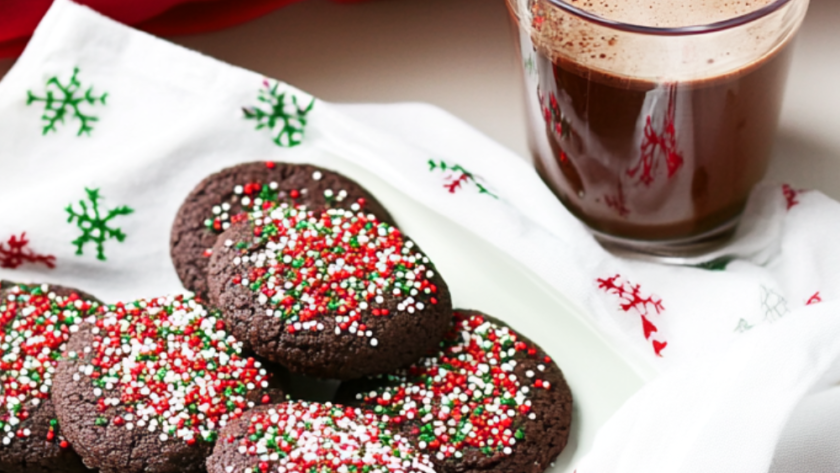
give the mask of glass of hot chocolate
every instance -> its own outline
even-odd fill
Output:
[[[768,166],[790,61],[792,42],[807,10],[809,0],[507,0],[519,33],[528,109],[530,144],[539,174],[566,207],[586,224],[603,245],[611,249],[661,257],[682,257],[705,253],[725,242],[733,233],[752,189],[763,177]]]

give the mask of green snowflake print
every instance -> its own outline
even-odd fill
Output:
[[[108,211],[103,219],[99,207],[99,189],[92,189],[85,188],[90,205],[83,200],[78,201],[82,211],[77,213],[74,209],[72,204],[68,205],[65,210],[69,214],[68,223],[76,223],[77,227],[82,231],[82,235],[71,243],[77,247],[76,255],[83,255],[83,247],[89,243],[95,243],[97,250],[97,259],[105,261],[104,244],[108,239],[114,239],[122,243],[126,236],[120,228],[109,228],[109,222],[118,216],[131,214],[135,211],[127,206],[121,206]]]
[[[73,73],[67,84],[63,84],[56,75],[47,80],[44,97],[36,95],[31,91],[27,91],[27,106],[37,102],[43,103],[44,112],[41,118],[46,123],[42,129],[42,134],[46,135],[51,131],[57,132],[57,123],[65,124],[65,118],[69,116],[79,121],[77,136],[85,134],[89,136],[93,128],[93,123],[99,121],[97,117],[84,110],[88,108],[106,104],[107,92],[100,95],[95,95],[92,86],[87,88],[82,94],[83,87],[78,78],[79,68],[74,68]]]
[[[274,143],[282,147],[293,147],[301,145],[307,123],[307,116],[315,104],[315,98],[309,99],[308,105],[303,105],[304,99],[300,99],[297,95],[286,91],[280,92],[280,83],[276,82],[272,85],[268,80],[264,80],[257,100],[262,103],[258,106],[243,108],[244,115],[247,120],[253,120],[257,122],[256,130],[269,129],[274,135]]]
[[[744,333],[754,328],[754,326],[750,324],[744,319],[740,319],[737,326],[735,330],[736,333]]]
[[[471,184],[478,190],[479,194],[485,194],[498,200],[498,196],[489,191],[486,186],[479,182],[479,178],[458,164],[452,165],[448,164],[442,160],[438,161],[430,159],[428,163],[430,167],[429,172],[439,171],[444,173],[444,188],[453,194],[462,189],[465,184]]]
[[[534,55],[530,55],[523,63],[523,67],[527,75],[531,77],[536,77],[537,73],[536,63]]]

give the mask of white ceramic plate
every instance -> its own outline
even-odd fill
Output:
[[[553,473],[571,473],[577,463],[592,445],[596,432],[621,405],[644,384],[650,373],[612,349],[588,322],[586,316],[572,306],[561,294],[545,285],[526,269],[473,234],[407,197],[389,184],[360,168],[340,159],[331,159],[323,164],[356,179],[386,204],[403,230],[414,239],[433,260],[449,286],[456,308],[480,310],[503,320],[541,346],[561,367],[574,395],[574,407],[571,437],[567,447],[549,471]],[[388,107],[376,106],[345,107],[345,112],[375,126],[389,120]]]

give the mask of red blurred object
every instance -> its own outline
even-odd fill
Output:
[[[138,1],[116,0],[74,0],[80,4],[86,5],[117,21],[137,27],[152,34],[164,36],[183,34],[193,34],[221,29],[251,20],[299,0],[146,0]],[[37,25],[52,3],[52,0],[0,0],[0,58],[17,56],[22,52],[27,42]],[[342,3],[350,3],[357,0],[333,0]]]

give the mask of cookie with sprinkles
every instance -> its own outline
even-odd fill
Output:
[[[254,212],[246,222],[239,222],[220,236],[213,251],[208,276],[211,298],[223,312],[233,334],[248,341],[257,354],[287,367],[290,371],[319,378],[350,379],[387,372],[412,362],[435,347],[446,332],[452,320],[451,298],[446,284],[434,265],[418,246],[397,228],[366,212],[356,203],[346,210],[336,209],[314,211],[301,206],[282,204],[268,212]]]
[[[301,402],[290,402],[277,405],[259,407],[225,427],[207,463],[207,473],[435,473],[427,455],[420,452],[397,432],[392,432],[383,418],[365,410],[336,405]]]
[[[455,310],[455,324],[441,344],[437,355],[424,358],[407,368],[375,380],[359,381],[343,386],[339,398],[351,399],[350,393],[356,392],[354,404],[372,409],[375,413],[389,417],[392,428],[412,438],[419,450],[429,455],[437,471],[442,473],[485,472],[507,472],[538,473],[547,469],[567,444],[572,413],[572,395],[561,371],[542,349],[501,322],[479,312]]]
[[[87,465],[104,473],[175,472],[201,472],[221,428],[250,408],[279,400],[267,392],[270,375],[259,362],[243,354],[240,343],[228,333],[218,311],[206,307],[201,300],[187,295],[179,295],[105,306],[99,309],[95,317],[88,318],[68,343],[66,358],[59,364],[56,377],[55,406],[63,431]]]
[[[187,289],[201,295],[207,294],[206,270],[211,250],[218,236],[233,223],[245,217],[244,213],[278,202],[302,204],[316,210],[347,207],[351,204],[361,202],[366,211],[375,214],[383,221],[393,223],[392,218],[381,204],[364,188],[352,180],[338,173],[310,165],[270,162],[252,162],[225,169],[206,178],[193,189],[180,208],[171,231],[170,247],[172,261],[181,280]]]
[[[2,281],[0,293],[0,437],[0,471],[13,473],[83,472],[87,470],[64,436],[56,416],[52,395],[55,369],[71,335],[78,330],[82,321],[100,305],[93,297],[74,289],[47,285],[26,285]]]

